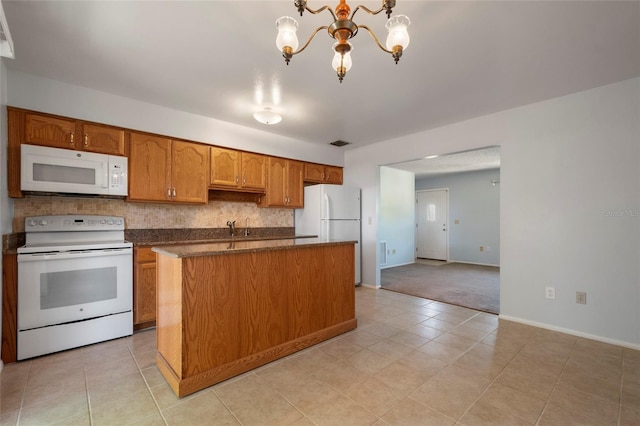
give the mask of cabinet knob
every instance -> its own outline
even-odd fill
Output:
[[[167,188],[167,198],[171,199],[171,188]]]
[[[239,182],[239,177],[237,176],[236,175],[235,180],[236,184],[240,183]]]
[[[173,188],[172,193],[172,197],[175,198],[176,196],[176,188]]]
[[[74,145],[74,134],[72,131],[70,134],[70,145]]]
[[[84,146],[88,146],[88,134],[84,134]]]

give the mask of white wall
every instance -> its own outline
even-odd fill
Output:
[[[500,262],[500,184],[492,185],[492,180],[501,178],[499,169],[491,169],[471,172],[450,174],[415,180],[415,191],[430,189],[448,188],[449,200],[449,260],[455,262],[461,262],[499,266]],[[484,247],[484,251],[479,250],[480,246]]]
[[[379,270],[375,250],[378,237],[376,226],[366,226],[366,217],[375,217],[380,204],[378,166],[422,157],[496,145],[501,145],[501,316],[640,348],[640,160],[640,77],[562,97],[347,151],[345,155],[345,184],[362,187],[363,237],[363,282],[379,285]],[[576,305],[575,291],[587,291],[588,305]],[[544,299],[544,286],[556,287],[556,300]]]
[[[184,139],[273,155],[339,166],[343,165],[343,152],[331,146],[324,146],[284,137],[193,114],[60,82],[8,69],[8,105],[16,107],[81,119]]]
[[[380,208],[379,217],[380,241],[387,241],[387,263],[385,267],[398,266],[415,262],[415,177],[413,173],[386,167],[380,167]]]

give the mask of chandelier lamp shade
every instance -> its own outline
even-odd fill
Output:
[[[391,54],[396,64],[409,44],[410,40],[408,32],[410,21],[408,17],[404,15],[391,16],[392,10],[395,6],[397,0],[383,0],[380,9],[372,10],[362,5],[357,6],[351,15],[351,9],[345,0],[340,0],[334,11],[326,5],[316,10],[309,9],[306,0],[293,0],[301,17],[305,10],[315,15],[326,10],[332,15],[333,21],[330,25],[317,27],[300,49],[296,33],[298,29],[298,23],[293,17],[283,16],[276,21],[276,26],[278,33],[276,40],[276,46],[281,51],[287,65],[288,65],[293,56],[303,51],[320,31],[327,30],[329,35],[335,42],[332,47],[334,52],[332,64],[341,84],[352,64],[350,53],[354,50],[350,40],[357,35],[359,28],[367,31],[379,47],[384,52]],[[354,21],[354,17],[360,9],[371,15],[376,15],[383,11],[387,14],[388,19],[385,26],[388,32],[385,45],[383,45],[372,30],[366,25],[357,25]]]

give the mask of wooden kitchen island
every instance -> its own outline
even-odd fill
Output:
[[[169,246],[153,249],[157,254],[157,366],[177,396],[182,397],[237,375],[356,328],[354,272],[354,241],[325,241],[315,238],[247,241]]]

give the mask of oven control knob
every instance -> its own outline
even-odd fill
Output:
[[[113,220],[108,220],[107,223],[109,225],[113,225],[114,221],[113,223]]]
[[[32,219],[30,219],[27,224],[29,225],[27,226],[36,226],[37,224],[36,220]]]
[[[41,226],[45,226],[49,223],[46,220],[42,219],[39,222],[39,223]]]

